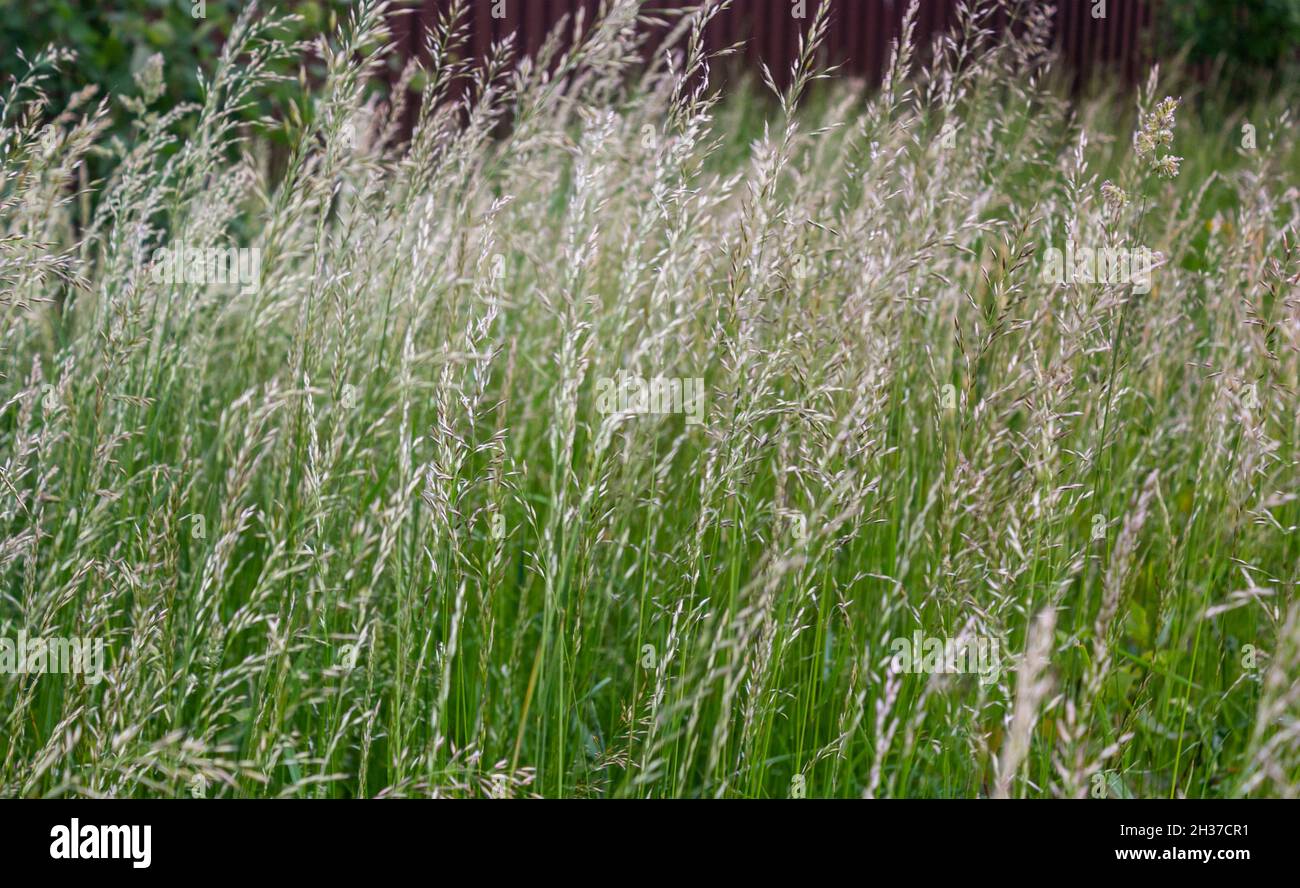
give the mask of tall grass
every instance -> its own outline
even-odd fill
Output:
[[[1010,4],[1025,26],[995,37],[988,3],[970,7],[924,67],[915,64],[911,14],[879,92],[816,67],[824,8],[774,101],[713,91],[702,37],[713,3],[676,22],[668,47],[641,66],[647,11],[618,0],[571,45],[557,38],[528,61],[507,40],[479,65],[463,62],[464,8],[426,35],[430,59],[402,75],[422,95],[408,139],[395,106],[371,96],[370,77],[392,54],[384,5],[369,5],[312,48],[329,72],[278,122],[291,147],[280,163],[238,114],[301,48],[282,42],[275,17],[250,9],[231,36],[200,107],[152,110],[149,75],[135,98],[80,95],[66,108],[48,107],[40,80],[72,59],[46,52],[0,103],[0,635],[106,639],[105,675],[0,672],[0,788],[18,796],[1300,796],[1300,604],[1297,600],[1298,157],[1289,95],[1216,121],[1154,74],[1140,92],[1071,103],[1056,89],[1044,15]],[[1068,243],[1156,251],[1151,287],[1044,280],[1044,250]],[[600,408],[597,383],[620,375],[704,380],[705,421]],[[914,634],[997,641],[1008,662],[996,678],[900,670],[892,644]],[[258,279],[246,287],[159,281],[154,250],[177,246],[260,249]],[[83,181],[91,152],[115,158],[108,181]],[[134,117],[130,144],[102,137],[117,114]]]

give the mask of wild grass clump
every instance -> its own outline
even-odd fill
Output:
[[[995,37],[987,4],[969,7],[925,67],[914,65],[911,15],[879,92],[817,68],[821,12],[775,102],[713,91],[702,35],[715,3],[676,21],[667,47],[642,66],[647,11],[617,0],[571,44],[557,38],[527,60],[507,40],[478,65],[464,61],[464,8],[427,34],[428,60],[404,71],[421,98],[406,136],[407,102],[374,98],[371,77],[392,54],[384,5],[371,5],[311,48],[329,73],[277,122],[290,150],[278,158],[239,114],[303,48],[281,40],[275,16],[248,11],[230,36],[199,107],[155,108],[156,80],[145,72],[138,97],[80,95],[64,109],[43,101],[41,78],[73,59],[45,52],[0,102],[0,638],[96,638],[107,644],[102,675],[16,666],[0,673],[0,787],[18,796],[1300,796],[1300,605],[1297,601],[1298,152],[1286,95],[1215,122],[1198,115],[1196,96],[1152,76],[1138,93],[1072,103],[1055,88],[1044,12],[1007,6],[1023,26]],[[917,637],[1000,651],[997,669],[959,674],[935,661],[902,669],[898,645]],[[160,272],[162,249],[216,255],[256,249],[256,267],[231,284]],[[1150,258],[1149,272],[1049,279],[1049,248]],[[635,398],[602,407],[595,393],[609,379],[665,380],[658,412]],[[80,173],[92,152],[113,159],[112,177],[88,183]],[[675,395],[702,381],[702,424]],[[132,116],[132,140],[104,137],[121,114]]]

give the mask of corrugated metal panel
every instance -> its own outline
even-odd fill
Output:
[[[819,3],[832,3],[832,20],[825,47],[826,59],[843,64],[845,73],[878,82],[907,4],[906,0],[806,0],[806,16],[799,20],[791,14],[798,0],[737,0],[706,30],[709,48],[717,49],[741,39],[749,41],[742,60],[756,72],[760,62],[766,62],[779,80],[787,73],[798,44],[798,34],[806,31]],[[1106,18],[1093,18],[1094,0],[1057,0],[1056,43],[1082,83],[1093,76],[1120,75],[1127,83],[1141,78],[1150,60],[1143,32],[1152,23],[1157,0],[1106,0]],[[520,54],[535,54],[547,33],[565,14],[586,7],[588,26],[600,0],[472,0],[469,21],[471,50],[481,57],[492,42],[513,34]],[[920,0],[917,19],[918,48],[925,54],[932,34],[955,23],[958,0]],[[415,16],[399,24],[399,44],[415,52],[425,25],[431,25],[452,0],[424,0]],[[689,5],[685,0],[650,0],[646,10],[674,10]],[[1005,16],[995,16],[995,26],[1005,26]],[[504,17],[494,17],[493,11],[504,12]]]

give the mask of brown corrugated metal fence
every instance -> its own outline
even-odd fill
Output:
[[[779,79],[793,57],[799,33],[807,29],[819,4],[830,3],[830,27],[825,46],[826,60],[843,64],[845,72],[878,82],[892,42],[897,36],[908,0],[736,0],[710,24],[705,36],[711,50],[745,41],[744,64],[757,71],[759,62],[766,62]],[[1131,82],[1141,79],[1151,59],[1145,35],[1153,22],[1157,0],[1058,0],[1054,17],[1055,43],[1081,82],[1094,76]],[[491,43],[513,35],[520,55],[535,55],[547,33],[564,15],[585,7],[588,23],[601,5],[600,0],[469,0],[470,46],[477,55],[484,55]],[[408,52],[419,52],[424,25],[431,26],[453,0],[424,0],[414,15],[398,16],[398,35]],[[955,23],[958,0],[920,0],[917,24],[918,44],[924,48],[930,35]],[[695,0],[648,0],[646,11],[678,10],[696,5]],[[802,1],[804,17],[798,19],[793,12]],[[993,25],[1006,19],[999,12]]]

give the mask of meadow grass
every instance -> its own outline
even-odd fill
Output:
[[[1297,600],[1298,159],[1291,93],[1216,116],[1188,89],[1161,80],[1077,102],[1061,92],[1037,4],[1009,4],[1024,26],[998,38],[981,3],[917,65],[910,17],[879,91],[818,68],[819,12],[793,69],[771,98],[712,90],[701,31],[716,4],[675,22],[666,50],[642,65],[646,9],[617,0],[571,49],[557,39],[526,61],[504,42],[480,65],[462,60],[463,18],[450,14],[402,76],[421,96],[413,132],[370,83],[391,54],[384,6],[366,5],[313,48],[328,70],[281,119],[250,128],[239,115],[302,49],[279,41],[275,16],[250,10],[232,33],[200,107],[159,108],[147,68],[135,97],[79,95],[61,109],[43,99],[41,77],[72,58],[32,51],[32,73],[0,100],[0,637],[95,638],[107,644],[102,676],[15,667],[0,673],[0,789],[15,796],[1203,797],[1300,795],[1300,604]],[[1151,250],[1150,283],[1045,280],[1048,247]],[[702,420],[603,402],[597,390],[619,376],[703,382]],[[903,668],[897,642],[915,636],[994,644],[1001,667],[986,676]],[[231,285],[164,279],[158,249],[257,249],[255,278]],[[111,160],[112,176],[87,182],[88,157]],[[121,114],[133,120],[130,140],[104,135]],[[277,161],[267,146],[270,127],[290,146]]]

